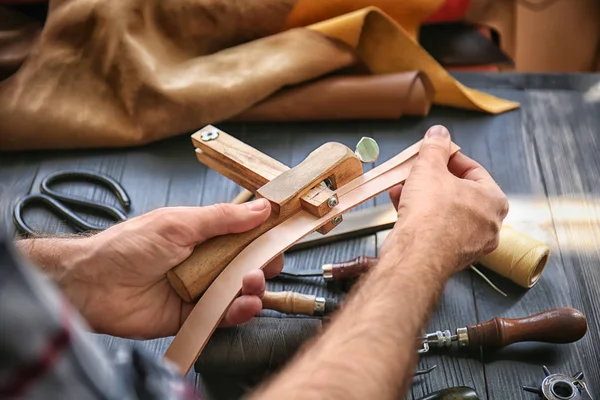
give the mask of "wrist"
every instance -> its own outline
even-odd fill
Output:
[[[430,278],[439,278],[445,281],[458,269],[457,264],[455,251],[445,238],[440,236],[435,230],[426,228],[423,224],[397,223],[386,239],[380,253],[380,260],[386,259],[388,261],[383,265],[396,265],[400,263],[407,265],[413,265],[418,269],[418,273],[422,275],[425,274]]]
[[[85,237],[69,237],[67,238],[50,238],[28,239],[18,240],[15,244],[17,249],[47,276],[61,287],[86,264],[86,260],[90,251],[91,241]]]

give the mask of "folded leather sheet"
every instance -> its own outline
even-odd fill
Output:
[[[220,0],[53,0],[41,37],[23,65],[14,75],[0,83],[0,150],[130,146],[137,145],[188,132],[207,124],[232,118],[284,88],[313,80],[361,61],[373,75],[422,70],[430,78],[436,92],[433,103],[497,113],[513,108],[518,105],[461,86],[414,41],[399,25],[376,9],[361,10],[305,28],[297,28],[281,32],[297,0],[251,0],[224,2]],[[402,2],[402,7],[421,9],[420,0]]]
[[[501,99],[479,91],[468,88],[458,82],[409,35],[397,23],[375,8],[371,7],[312,25],[309,28],[346,43],[356,49],[359,56],[373,74],[378,74],[412,70],[419,70],[424,72],[431,80],[435,89],[434,104],[488,112],[495,114],[511,110],[520,107],[518,103]]]
[[[235,117],[235,121],[297,121],[341,119],[395,119],[405,114],[423,116],[429,112],[434,93],[432,84],[425,74],[416,71],[403,73],[363,76],[350,76],[326,78],[279,92]]]

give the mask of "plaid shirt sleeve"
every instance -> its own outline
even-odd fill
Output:
[[[138,349],[118,349],[112,354],[107,354],[85,333],[89,330],[78,314],[50,281],[33,267],[20,259],[9,240],[0,238],[0,399],[63,399],[68,400],[103,399],[133,400],[196,399],[193,390],[179,373],[172,367]]]

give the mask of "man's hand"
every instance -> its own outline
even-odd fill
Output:
[[[20,241],[19,247],[41,265],[58,283],[66,295],[95,331],[116,336],[151,338],[175,334],[195,305],[183,301],[171,287],[166,278],[166,272],[186,259],[197,244],[215,236],[246,231],[258,226],[266,220],[270,213],[270,203],[263,199],[240,205],[222,204],[205,207],[176,207],[159,209],[112,227],[94,236],[70,239],[37,239]],[[242,295],[233,302],[223,321],[222,326],[240,324],[252,318],[262,307],[261,297],[265,289],[265,276],[276,276],[282,270],[283,260],[280,256],[262,272],[258,270],[248,274],[243,281]],[[54,241],[54,250],[50,250],[45,240]]]
[[[450,159],[450,134],[444,126],[433,126],[427,133],[419,153],[419,157],[404,185],[393,188],[390,192],[391,199],[398,211],[397,233],[410,231],[428,238],[432,251],[443,253],[445,257],[450,257],[456,269],[447,271],[451,273],[468,265],[474,261],[481,255],[492,251],[498,246],[498,235],[503,220],[508,212],[508,203],[505,195],[486,170],[478,163],[461,153],[456,154]]]
[[[449,161],[451,138],[444,127],[433,127],[428,133],[421,148],[419,159],[413,168],[403,188],[395,188],[390,195],[398,208],[399,218],[384,244],[377,267],[370,270],[344,301],[344,307],[336,314],[320,338],[297,356],[271,384],[260,389],[253,398],[263,400],[286,398],[392,399],[404,398],[418,359],[414,339],[420,336],[451,273],[466,265],[483,252],[492,250],[497,242],[497,235],[503,218],[507,212],[506,197],[483,168],[465,156],[458,153]],[[315,365],[319,365],[319,373],[315,374]]]

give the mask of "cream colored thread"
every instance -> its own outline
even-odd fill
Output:
[[[525,288],[530,288],[536,283],[546,265],[549,256],[550,250],[546,244],[521,233],[508,226],[503,226],[501,230],[500,237],[501,238],[499,247],[491,253],[479,258],[477,263],[507,278]]]
[[[485,276],[482,272],[473,265],[470,265],[471,270],[472,270],[477,274],[490,286],[496,291],[505,297],[508,297],[507,294],[500,289],[494,284],[493,284],[491,280]]]

